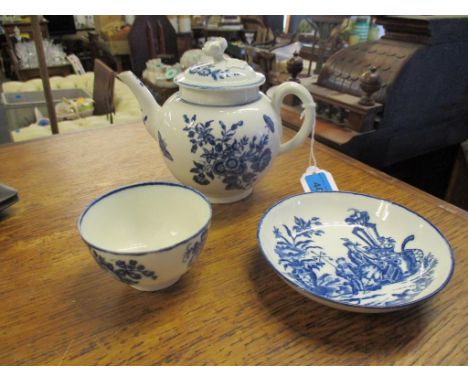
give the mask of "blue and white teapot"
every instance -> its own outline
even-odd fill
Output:
[[[178,180],[201,191],[214,203],[231,203],[245,198],[252,192],[254,185],[266,172],[277,155],[293,149],[302,143],[310,133],[315,117],[315,105],[309,92],[302,86],[293,82],[286,82],[276,88],[271,99],[258,90],[265,81],[264,75],[256,72],[244,61],[228,58],[223,53],[227,45],[226,40],[221,38],[206,43],[203,49],[205,55],[211,57],[210,62],[191,67],[176,77],[175,81],[179,86],[179,91],[170,97],[162,107],[157,104],[151,94],[136,76],[129,72],[119,73],[118,78],[128,85],[137,98],[145,116],[144,121],[146,128],[154,138],[158,140],[168,168]],[[289,94],[294,94],[302,100],[304,109],[304,118],[301,128],[291,140],[282,144],[281,139],[283,127],[281,123],[280,110],[283,98]]]

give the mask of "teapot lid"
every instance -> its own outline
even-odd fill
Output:
[[[203,53],[207,56],[213,57],[210,62],[190,67],[184,72],[179,74],[174,80],[179,86],[193,89],[209,91],[226,91],[257,87],[261,86],[265,81],[265,76],[257,72],[244,61],[231,58],[226,59],[223,53],[227,46],[227,41],[223,38],[217,38],[217,39],[206,42],[203,48]]]

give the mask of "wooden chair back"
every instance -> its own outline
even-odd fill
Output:
[[[10,59],[11,71],[16,75],[16,79],[19,81],[23,81],[24,79],[21,74],[20,65],[16,51],[15,49],[16,39],[11,37],[8,33],[5,33],[6,44],[6,48]]]
[[[94,86],[93,90],[94,108],[94,115],[107,115],[114,112],[113,101],[114,89],[115,75],[114,71],[105,64],[100,59],[95,59],[94,64]]]
[[[177,35],[172,25],[166,16],[137,16],[132,26],[128,36],[128,41],[130,49],[130,57],[132,70],[137,76],[141,76],[147,61],[152,58],[161,58],[167,61],[175,61],[178,55],[177,44]]]

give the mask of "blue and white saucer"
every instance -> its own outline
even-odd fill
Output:
[[[423,217],[398,204],[372,196],[348,192],[322,192],[300,194],[283,199],[265,212],[258,226],[258,241],[264,256],[278,274],[291,286],[314,301],[339,309],[364,313],[386,312],[406,308],[425,301],[443,289],[451,278],[454,267],[453,252],[447,240],[435,226]]]

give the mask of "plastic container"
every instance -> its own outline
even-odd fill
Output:
[[[36,121],[36,118],[34,112],[34,108],[37,108],[44,116],[48,115],[47,107],[43,91],[33,91],[31,92],[23,92],[1,93],[1,100],[4,105],[8,128],[10,131],[27,126]],[[62,101],[63,98],[73,99],[81,97],[90,98],[90,95],[82,89],[58,89],[56,90],[52,90],[52,94],[54,105]]]

